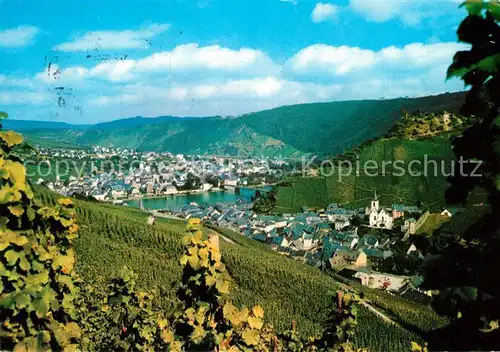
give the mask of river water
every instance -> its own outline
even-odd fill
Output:
[[[146,198],[142,199],[143,208],[147,210],[172,209],[178,208],[193,202],[199,204],[208,204],[212,205],[218,203],[234,203],[239,202],[250,203],[255,195],[255,190],[250,188],[240,188],[239,194],[232,190],[218,191],[176,195],[154,198]],[[140,199],[136,200],[130,200],[126,202],[130,206],[140,208]],[[272,188],[268,186],[266,186],[261,188],[268,191]]]

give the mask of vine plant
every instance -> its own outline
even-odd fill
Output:
[[[74,222],[74,215],[73,203],[68,199],[61,199],[55,207],[43,206],[35,200],[31,188],[26,179],[25,167],[15,153],[15,149],[23,140],[22,136],[12,131],[0,131],[0,310],[0,350],[68,350],[75,347],[80,337],[80,327],[74,322],[75,314],[73,302],[78,290],[74,283],[76,278],[74,273],[75,253],[72,243],[76,236],[77,226]]]

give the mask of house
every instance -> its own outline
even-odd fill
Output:
[[[340,208],[338,204],[336,203],[332,203],[327,206],[327,211],[332,211]]]
[[[172,184],[168,184],[164,189],[164,194],[166,195],[177,194],[178,192],[177,188]]]
[[[129,188],[129,193],[131,197],[135,198],[140,197],[141,193],[140,190],[134,187],[130,189]]]
[[[449,217],[451,217],[459,213],[464,211],[463,209],[459,208],[446,208],[448,209],[444,209],[440,214],[441,215]]]
[[[403,217],[405,213],[405,209],[404,205],[398,204],[393,204],[392,207],[392,216],[394,220],[399,218]]]
[[[124,190],[122,189],[120,189],[116,188],[118,189],[113,189],[111,190],[111,194],[112,198],[118,198],[125,197],[126,195]]]
[[[357,234],[357,227],[355,230],[346,232],[334,232],[327,240],[333,243],[336,242],[350,249],[353,249],[359,241],[359,238]]]
[[[367,257],[364,251],[353,251],[345,247],[340,247],[334,251],[333,256],[329,260],[330,265],[334,268],[340,266],[367,267]]]
[[[406,252],[407,255],[409,255],[409,254],[418,250],[416,246],[414,246],[416,245],[412,243]]]
[[[151,215],[148,217],[147,224],[150,226],[154,225],[155,219],[155,217]]]
[[[452,217],[452,215],[450,211],[446,209],[444,209],[440,214],[440,215],[450,217]]]
[[[378,239],[378,244],[377,248],[383,250],[381,249],[385,250],[390,249],[398,240],[397,238],[386,236],[379,236]]]
[[[374,261],[388,258],[392,256],[393,254],[392,250],[387,250],[383,251],[379,249],[373,248],[362,249],[366,254],[367,258],[371,261],[370,262]]]
[[[104,192],[94,191],[96,192],[92,192],[91,195],[93,197],[97,200],[100,201],[104,201],[108,195]]]
[[[202,190],[204,191],[208,191],[213,187],[212,184],[207,183],[203,183],[201,187]]]
[[[224,186],[227,187],[233,188],[237,187],[238,181],[238,179],[233,178],[229,178],[225,180],[224,181]]]
[[[405,276],[401,276],[384,273],[377,272],[369,270],[368,271],[364,270],[365,271],[359,271],[353,276],[361,280],[362,285],[367,286],[373,288],[394,291],[399,291],[406,283],[409,277]]]
[[[404,211],[411,214],[413,213],[418,214],[422,213],[422,209],[421,211],[417,206],[404,206]]]
[[[420,249],[416,247],[417,246],[413,243],[412,243],[407,247],[406,254],[407,256],[414,255],[421,259],[424,259],[424,257]]]
[[[407,231],[412,235],[416,233],[416,223],[417,223],[416,219],[412,218],[408,218],[410,219],[406,219],[404,223],[401,227],[401,231],[403,232],[407,232]]]
[[[282,228],[286,227],[287,223],[286,221],[281,221],[279,222],[278,222],[265,226],[264,231],[267,233],[271,232],[273,229]]]
[[[290,242],[290,243],[289,247],[297,251],[302,251],[300,250],[306,251],[310,250],[314,248],[318,245],[318,241],[314,239],[312,235],[307,233],[303,233],[301,237]]]
[[[350,222],[348,218],[346,217],[342,217],[344,218],[337,218],[334,223],[335,229],[335,230],[339,231],[345,228],[350,226]]]
[[[254,240],[265,243],[267,240],[267,236],[264,234],[260,233],[253,236],[253,238]]]
[[[276,245],[279,247],[287,247],[289,246],[289,242],[285,236],[276,236],[272,238],[272,244]]]
[[[379,240],[377,236],[371,235],[366,234],[361,238],[359,242],[359,246],[362,246],[368,248],[375,248],[379,246]]]
[[[153,183],[148,183],[146,186],[146,193],[149,195],[153,195],[154,193],[154,187]]]
[[[365,212],[369,217],[369,227],[375,228],[392,229],[393,225],[393,219],[392,212],[380,207],[379,201],[375,192],[374,198],[371,202],[371,206],[366,208]]]
[[[312,252],[307,252],[305,255],[305,259],[308,264],[314,266],[318,268],[321,267],[322,263],[321,258],[321,254],[320,252],[310,253]]]

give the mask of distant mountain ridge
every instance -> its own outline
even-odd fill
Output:
[[[97,145],[149,151],[195,154],[219,154],[242,156],[274,156],[293,157],[308,153],[327,155],[338,154],[350,147],[358,145],[366,140],[385,135],[402,116],[404,111],[429,113],[447,111],[457,113],[464,102],[465,94],[461,92],[418,98],[401,98],[386,100],[366,100],[303,104],[287,106],[243,115],[239,117],[225,118],[218,116],[200,118],[164,116],[156,118],[133,117],[84,127],[64,124],[52,125],[48,123],[47,128],[40,127],[36,130],[21,125],[16,126],[16,120],[10,120],[5,127],[16,129],[37,140],[51,140],[55,138],[66,143],[81,145]]]
[[[63,122],[47,121],[33,120],[15,120],[10,118],[3,121],[3,129],[12,129],[17,131],[21,131],[41,129],[53,130],[62,129],[86,129],[92,127],[92,125],[79,125],[71,124]]]
[[[147,125],[153,125],[183,120],[198,119],[203,117],[183,117],[167,116],[149,117],[138,116],[134,117],[125,118],[94,124],[72,124],[64,122],[35,120],[20,120],[8,119],[3,122],[6,129],[14,129],[19,131],[37,129],[72,129],[79,130],[91,128],[97,129],[120,128],[130,128],[141,127]]]
[[[168,116],[148,117],[139,116],[133,117],[120,119],[107,122],[104,122],[93,125],[92,127],[96,129],[121,128],[132,128],[141,127],[147,125],[156,125],[164,123],[178,122],[181,120],[185,120],[198,119],[203,117],[182,117]]]

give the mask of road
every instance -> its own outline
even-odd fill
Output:
[[[359,304],[365,307],[374,314],[389,324],[390,324],[403,328],[403,327],[385,314],[385,313],[378,309],[372,306],[371,304],[364,300],[360,298],[358,301]],[[347,285],[340,282],[339,281],[340,286],[345,290],[352,294],[357,294],[357,293],[354,289]]]

